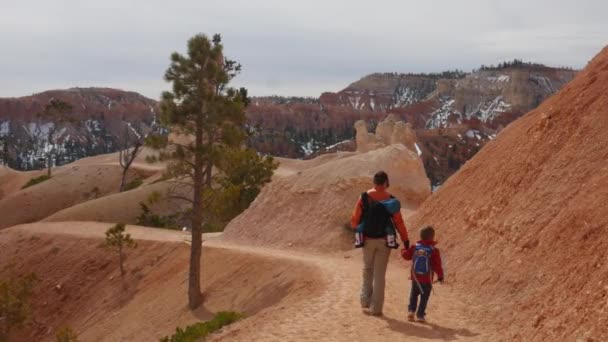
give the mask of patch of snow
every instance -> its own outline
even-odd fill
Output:
[[[102,131],[101,130],[99,121],[95,119],[89,119],[83,122],[86,128],[89,133],[98,132]]]
[[[420,156],[422,155],[422,152],[418,144],[416,143],[415,142],[415,146],[417,154]]]
[[[473,111],[466,114],[467,118],[470,119],[474,116],[484,122],[492,121],[498,116],[509,109],[511,105],[503,101],[503,96],[498,96],[491,101],[484,103],[480,103],[477,108]]]
[[[408,106],[418,101],[419,101],[419,97],[416,92],[408,87],[399,87],[396,91],[394,95],[394,107],[401,107]]]
[[[506,75],[500,75],[498,76],[488,76],[487,79],[488,81],[493,82],[498,82],[502,83],[509,82],[510,80],[510,76]]]
[[[533,80],[543,88],[543,90],[549,94],[553,94],[554,93],[558,91],[554,88],[552,83],[547,77],[533,74],[529,77]]]
[[[439,166],[439,164],[438,160],[436,156],[433,157],[433,158],[436,164]]]
[[[1,123],[0,124],[0,136],[4,136],[9,134],[10,132],[10,121],[6,121]]]
[[[327,147],[324,148],[326,149],[330,149],[335,148],[340,145],[346,143],[347,143],[351,140],[346,139],[348,140],[344,140],[335,144],[327,146]]]
[[[136,130],[132,127],[132,126],[130,122],[127,122],[127,125],[129,128],[134,134],[137,138],[137,139],[141,139],[142,138],[138,131]]]
[[[313,152],[313,147],[314,139],[310,139],[306,144],[302,145],[302,148],[305,155],[307,156],[311,155],[314,151]]]
[[[452,107],[455,101],[454,99],[449,99],[445,100],[442,100],[440,108],[431,113],[430,117],[426,123],[426,129],[441,128],[448,126],[450,116],[454,114]]]
[[[370,101],[370,106],[373,112],[375,109],[375,103],[373,98],[371,98]]]

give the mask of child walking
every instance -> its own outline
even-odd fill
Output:
[[[419,322],[425,322],[426,309],[432,289],[433,277],[433,273],[437,274],[439,283],[443,283],[444,277],[440,253],[435,246],[437,242],[434,241],[435,231],[432,226],[427,226],[420,230],[420,240],[414,245],[407,249],[404,248],[401,252],[402,256],[405,260],[412,260],[411,274],[412,284],[408,308],[408,319],[413,322],[415,318]],[[418,304],[418,297],[420,297],[420,301]]]

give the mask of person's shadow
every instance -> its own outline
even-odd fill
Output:
[[[398,320],[385,316],[381,318],[388,323],[390,329],[405,335],[413,336],[430,339],[441,339],[445,341],[451,341],[456,340],[458,336],[471,337],[479,335],[478,333],[474,333],[467,329],[454,329],[440,326],[436,324],[427,322],[425,323],[420,323]]]

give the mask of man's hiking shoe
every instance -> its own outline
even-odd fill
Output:
[[[407,319],[408,317],[408,320],[413,322],[414,320],[415,322],[415,313],[413,312],[408,312]]]
[[[426,323],[426,319],[423,317],[417,317],[416,321],[420,323]]]

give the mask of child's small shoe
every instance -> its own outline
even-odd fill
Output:
[[[425,323],[427,322],[425,318],[426,317],[417,317],[416,321],[420,323]]]
[[[415,321],[415,313],[410,311],[410,313],[409,311],[407,317],[409,322],[410,320],[411,322]]]

